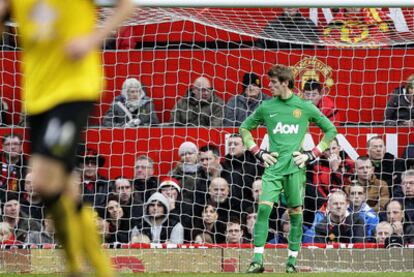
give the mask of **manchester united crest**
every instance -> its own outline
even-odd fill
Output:
[[[329,66],[325,64],[321,61],[314,57],[307,57],[297,63],[292,67],[292,71],[294,75],[295,79],[299,78],[300,87],[301,91],[307,80],[312,79],[316,80],[325,85],[324,87],[328,88],[324,93],[329,95],[329,88],[334,85],[334,81],[332,78],[332,73],[333,69]]]
[[[299,109],[295,109],[293,112],[293,117],[297,119],[301,118],[302,114],[302,111]]]

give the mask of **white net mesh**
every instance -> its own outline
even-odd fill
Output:
[[[291,65],[295,78],[295,92],[311,99],[318,91],[316,83],[320,85],[323,99],[317,106],[338,126],[338,144],[341,148],[337,166],[326,156],[308,168],[305,200],[303,249],[299,263],[304,271],[326,271],[330,262],[336,262],[332,270],[357,271],[413,270],[413,255],[408,246],[414,243],[413,195],[401,185],[401,173],[412,166],[413,151],[406,147],[414,141],[411,133],[413,108],[409,94],[413,80],[409,78],[414,72],[414,16],[412,8],[356,9],[225,9],[211,8],[199,9],[148,8],[136,10],[130,21],[105,42],[103,56],[106,86],[101,99],[89,121],[89,127],[84,136],[86,147],[79,152],[82,198],[96,207],[105,242],[112,248],[126,247],[110,251],[118,268],[135,271],[193,271],[198,272],[245,271],[252,254],[251,246],[253,225],[257,210],[261,176],[263,168],[252,155],[241,147],[237,128],[262,100],[270,97],[266,72],[273,64]],[[20,70],[18,33],[11,23],[3,37],[1,57],[2,125],[2,166],[1,197],[3,221],[13,225],[13,216],[6,206],[15,202],[20,202],[22,223],[11,229],[6,223],[0,227],[4,235],[3,248],[28,248],[35,244],[45,248],[54,243],[36,196],[32,197],[24,179],[28,169],[26,161],[29,148],[20,98]],[[350,193],[351,183],[360,182],[355,159],[368,154],[375,161],[375,149],[367,149],[367,141],[376,134],[384,140],[387,153],[382,162],[374,162],[375,175],[384,182],[368,180],[367,206],[357,212],[353,208],[355,198],[348,200],[352,231],[331,231],[335,224],[323,235],[313,228],[326,217],[326,203],[329,193],[338,189]],[[63,270],[52,250],[19,249],[3,251],[0,271],[59,272]],[[284,270],[287,242],[286,200],[281,196],[280,203],[272,209],[268,243],[277,244],[276,250],[268,249],[265,259],[267,269],[274,271]],[[385,244],[405,244],[407,249],[382,249],[385,243],[374,233],[378,221],[394,221],[387,214],[385,205],[392,198],[403,203],[400,221],[402,228],[391,226],[397,234]],[[152,228],[148,215],[154,199],[171,211],[159,233]],[[317,127],[312,127],[304,142],[305,149],[311,149],[321,137]],[[128,90],[122,90],[125,79],[130,79],[126,87],[144,89],[146,95],[137,102]],[[261,128],[253,135],[262,148],[269,146],[265,128]],[[162,243],[181,244],[179,249],[145,249],[150,241],[153,247],[170,248]],[[122,207],[121,221],[109,209]],[[258,90],[251,86],[258,87],[260,97],[255,100],[246,96]],[[112,9],[103,9],[100,14],[103,21]],[[211,248],[190,250],[188,244]],[[173,263],[190,257],[194,263]],[[171,199],[168,205],[156,190]],[[206,97],[205,101],[197,100],[196,92]],[[385,234],[389,226],[384,223]],[[165,177],[177,179],[166,181]],[[9,134],[20,134],[21,138]]]

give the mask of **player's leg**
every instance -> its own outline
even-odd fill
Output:
[[[269,227],[269,220],[270,214],[273,208],[274,203],[277,202],[282,188],[282,176],[279,177],[273,176],[270,178],[264,174],[262,181],[262,193],[260,196],[257,214],[256,222],[254,228],[254,253],[253,262],[251,263],[247,272],[250,273],[259,273],[264,271],[263,262],[264,245],[265,245],[267,239]]]
[[[60,244],[62,244],[67,260],[68,271],[75,275],[81,271],[81,267],[79,251],[79,243],[76,241],[79,235],[77,224],[71,224],[75,219],[75,206],[73,201],[64,193],[66,181],[68,176],[68,171],[64,163],[54,156],[50,148],[51,144],[51,140],[46,140],[47,127],[50,122],[50,118],[51,111],[38,115],[28,117],[28,121],[31,128],[30,134],[32,145],[32,154],[29,163],[33,176],[33,184],[34,188],[42,198],[45,204],[46,211],[51,214],[55,225],[57,238]]]
[[[296,173],[289,175],[286,183],[285,190],[287,204],[289,212],[290,224],[290,228],[288,242],[288,259],[286,267],[286,271],[289,273],[297,272],[296,266],[296,262],[297,258],[300,248],[302,239],[303,229],[303,220],[302,209],[304,193],[305,174],[301,171]]]

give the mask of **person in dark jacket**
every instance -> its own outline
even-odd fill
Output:
[[[220,96],[219,98],[212,87],[210,80],[204,77],[198,77],[193,84],[184,97],[178,100],[171,114],[170,123],[176,126],[185,126],[208,127],[221,127],[223,124],[223,119],[224,103]]]
[[[153,193],[155,193],[157,190],[159,182],[159,178],[156,176],[154,176],[154,162],[152,158],[145,155],[141,155],[136,159],[135,163],[135,167],[133,184],[133,188],[136,200],[141,203],[145,203]]]
[[[336,242],[347,243],[363,243],[365,238],[364,220],[356,213],[350,215],[347,211],[347,195],[342,191],[338,190],[330,194],[328,201],[328,212],[324,218],[316,225],[315,230],[314,243],[332,243]]]
[[[130,226],[136,226],[143,215],[143,210],[144,202],[140,202],[139,200],[133,192],[132,186],[129,180],[124,178],[120,177],[114,181],[115,192],[119,198],[119,202],[126,218],[130,220]]]
[[[123,83],[121,95],[116,97],[111,107],[103,119],[103,125],[106,127],[128,127],[147,126],[151,126],[159,124],[159,120],[155,112],[155,109],[151,98],[147,96],[144,86],[135,78],[128,78]]]
[[[405,170],[405,160],[395,158],[391,153],[386,152],[384,140],[379,136],[373,136],[367,141],[368,155],[373,163],[375,170],[375,174],[377,178],[386,181],[388,185],[390,198],[398,197],[402,197],[403,194],[399,185],[401,181],[401,175]]]
[[[212,239],[212,243],[225,243],[225,233],[226,227],[225,222],[219,220],[219,216],[216,207],[211,204],[207,204],[203,208],[200,214],[197,214],[194,226],[192,230],[192,241],[196,241],[196,237],[201,234],[208,234]]]
[[[80,181],[81,195],[83,202],[88,203],[93,206],[96,211],[98,212],[99,216],[103,217],[105,213],[105,207],[107,200],[108,194],[114,190],[110,182],[104,177],[99,174],[99,168],[105,165],[105,158],[97,153],[96,150],[89,148],[79,147],[78,154],[78,167],[80,171]]]
[[[396,88],[393,92],[387,104],[385,112],[385,124],[389,126],[396,126],[394,125],[414,127],[414,96],[413,98],[414,91],[414,74],[410,75],[406,82],[406,85],[402,87]]]
[[[24,191],[24,179],[26,175],[27,169],[27,164],[26,159],[23,153],[22,137],[17,134],[11,133],[3,136],[2,140],[1,165],[0,188],[0,202],[4,203],[5,199],[6,193],[11,191],[15,192],[19,192]]]
[[[314,48],[314,45],[320,41],[319,36],[319,32],[315,24],[311,20],[304,17],[298,8],[284,8],[283,13],[273,20],[269,22],[262,32],[262,36],[270,38],[266,40],[259,40],[257,46],[265,48],[282,48],[286,49],[299,48]],[[273,40],[269,39],[273,37]]]
[[[230,184],[231,202],[232,209],[238,211],[242,210],[243,201],[253,201],[251,193],[252,185],[256,178],[262,176],[264,169],[262,166],[257,163],[257,160],[250,151],[246,151],[241,136],[238,134],[232,134],[228,139],[228,144],[229,154],[226,155],[223,165],[222,177]]]
[[[242,90],[242,94],[233,96],[227,103],[225,107],[225,114],[223,122],[224,126],[231,126],[233,127],[240,126],[243,121],[256,110],[259,105],[265,100],[272,99],[269,95],[265,94],[261,91],[262,85],[260,78],[256,74],[252,73],[245,73],[243,77]]]

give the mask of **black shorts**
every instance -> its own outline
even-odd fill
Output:
[[[75,166],[77,148],[80,138],[81,131],[86,127],[87,121],[94,104],[93,102],[73,102],[61,104],[43,113],[26,117],[30,129],[29,129],[31,144],[32,154],[38,154],[61,161],[68,172],[71,172]]]

